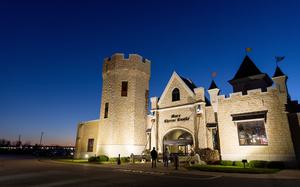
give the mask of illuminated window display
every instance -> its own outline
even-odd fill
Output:
[[[237,125],[238,130],[239,144],[242,145],[268,145],[268,142],[265,129],[264,122],[264,121],[260,120],[262,121],[256,121],[242,122],[238,122]]]

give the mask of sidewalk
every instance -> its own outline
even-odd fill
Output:
[[[300,181],[300,170],[283,170],[276,173],[270,174],[248,174],[234,173],[214,172],[210,172],[194,170],[189,170],[183,167],[179,167],[177,171],[172,163],[171,165],[170,163],[169,167],[165,167],[164,168],[163,163],[157,163],[157,167],[155,168],[151,168],[151,163],[122,163],[121,165],[113,164],[80,164],[82,165],[94,167],[110,168],[128,172],[137,173],[144,173],[162,175],[174,174],[178,175],[191,176],[198,177],[196,176],[219,177],[231,177],[246,178],[269,179],[299,179]],[[50,162],[60,163],[67,164],[77,164],[75,163],[70,163],[52,160]]]

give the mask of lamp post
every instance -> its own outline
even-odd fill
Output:
[[[242,162],[244,166],[245,169],[245,163],[246,165],[247,161],[246,159],[243,159]]]
[[[41,146],[42,144],[42,140],[44,133],[45,132],[41,132],[40,143],[39,145]]]

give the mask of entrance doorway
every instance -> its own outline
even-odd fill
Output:
[[[175,129],[166,134],[163,139],[163,152],[167,147],[170,153],[176,153],[180,155],[187,155],[191,149],[193,145],[193,139],[192,134],[184,130],[180,129]]]

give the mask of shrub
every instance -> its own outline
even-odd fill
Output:
[[[201,160],[206,162],[207,163],[215,163],[215,162],[220,160],[220,156],[218,150],[211,150],[210,148],[207,148],[203,149],[198,149],[194,151],[199,154]]]
[[[121,163],[131,162],[130,161],[130,157],[120,157]],[[118,157],[112,157],[114,158],[109,158],[109,160],[108,161],[112,163],[117,163],[118,161]]]
[[[244,163],[241,161],[234,161],[233,164],[233,166],[242,167],[244,167]],[[249,167],[249,163],[245,163],[245,167]]]
[[[105,155],[100,155],[99,158],[100,158],[100,162],[105,162],[109,161],[109,157]]]
[[[88,159],[88,162],[105,162],[109,160],[109,159],[110,158],[105,155],[101,155],[99,156],[93,156]]]
[[[98,156],[93,156],[88,158],[88,162],[100,162],[100,157]]]
[[[251,160],[249,163],[249,167],[252,168],[266,168],[268,163],[267,161],[259,160]]]
[[[221,165],[228,166],[233,166],[233,161],[227,160],[222,160],[221,163]]]
[[[284,169],[285,167],[285,166],[284,162],[278,161],[271,161],[267,163],[267,168],[276,169]]]
[[[109,158],[109,162],[113,163],[117,163],[117,159],[119,158],[115,157],[113,158]]]
[[[120,160],[121,158],[121,163],[130,162],[130,157],[121,157]]]

